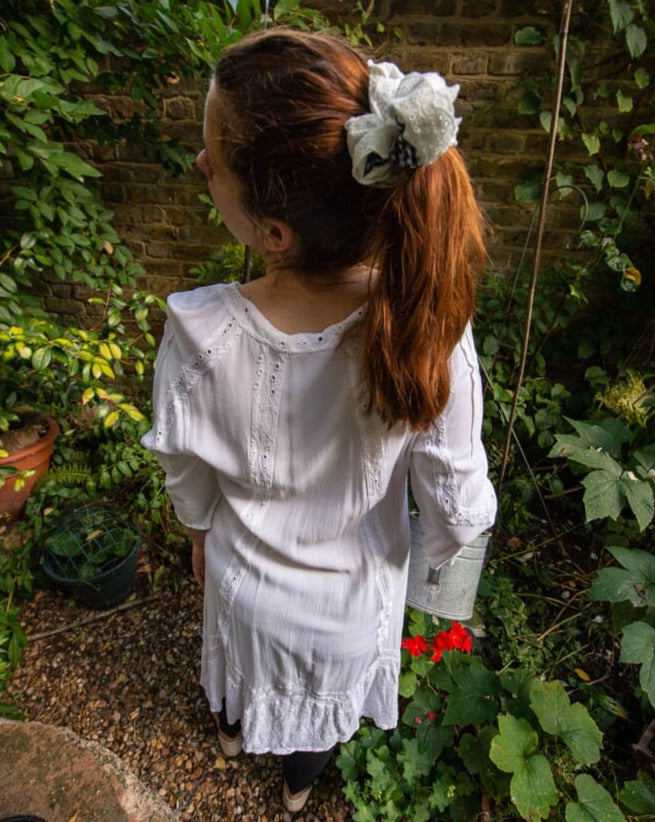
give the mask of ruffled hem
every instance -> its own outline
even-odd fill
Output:
[[[238,672],[225,670],[221,660],[215,659],[209,664],[204,665],[201,681],[213,712],[220,711],[222,699],[226,700],[228,721],[241,720],[243,735],[243,749],[250,754],[271,753],[284,756],[295,751],[326,751],[339,742],[347,742],[359,728],[361,717],[371,718],[376,726],[384,730],[394,729],[398,720],[398,681],[400,658],[398,653],[388,652],[371,665],[362,678],[346,692],[318,693],[302,690],[280,692],[274,689],[250,689]]]

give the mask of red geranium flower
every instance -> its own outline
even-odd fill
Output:
[[[454,621],[449,632],[450,638],[454,648],[469,653],[472,647],[472,641],[470,633],[459,623]]]
[[[431,658],[433,662],[437,662],[441,661],[443,651],[455,649],[469,653],[472,647],[472,642],[471,637],[467,630],[458,622],[453,622],[451,629],[447,631],[442,631],[433,639],[432,646],[433,653]]]
[[[413,656],[420,656],[424,651],[428,650],[428,645],[423,636],[419,635],[414,637],[404,638],[401,643],[401,647],[407,650]]]

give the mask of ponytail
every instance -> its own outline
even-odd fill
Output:
[[[376,411],[388,426],[404,420],[416,431],[426,430],[444,409],[450,394],[449,358],[473,314],[476,282],[485,261],[482,219],[463,160],[457,149],[451,148],[430,165],[416,169],[390,193],[382,211],[375,257],[379,275],[371,293],[364,325],[364,375],[369,394],[369,412]]]
[[[369,308],[363,322],[364,357],[363,374],[371,413],[377,413],[388,426],[404,421],[417,431],[428,429],[445,406],[450,390],[448,360],[473,313],[476,280],[484,261],[482,222],[465,165],[453,145],[459,121],[454,115],[453,102],[457,87],[447,87],[440,76],[432,74],[405,76],[392,64],[379,64],[375,72],[376,112],[395,84],[406,83],[398,99],[392,94],[377,117],[371,107],[371,71],[363,56],[344,41],[321,35],[274,28],[249,35],[225,51],[214,76],[224,109],[216,128],[226,149],[225,159],[241,186],[244,207],[254,216],[281,219],[291,227],[301,242],[293,257],[284,261],[306,275],[338,273],[366,261],[381,272],[369,295]],[[371,159],[380,161],[377,129],[388,142],[390,122],[398,126],[399,108],[410,106],[394,148],[400,155],[368,167]],[[429,123],[414,122],[419,104],[411,95],[418,95]]]

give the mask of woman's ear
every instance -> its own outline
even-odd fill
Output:
[[[259,227],[262,234],[263,243],[265,251],[276,255],[285,254],[292,249],[295,244],[295,234],[291,227],[285,222],[281,220],[271,219],[264,219],[259,223]]]

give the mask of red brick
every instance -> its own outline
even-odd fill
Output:
[[[463,16],[476,18],[486,16],[494,15],[496,8],[496,0],[460,0],[458,13]]]
[[[508,52],[507,50],[491,53],[489,57],[488,66],[488,70],[490,74],[508,76],[518,75],[536,69],[543,67],[546,62],[549,58],[545,49],[537,48],[527,48]]]
[[[512,153],[522,153],[525,142],[525,135],[519,132],[509,133],[500,133],[496,132],[488,136],[486,142],[486,148],[493,152]]]
[[[126,202],[126,195],[123,186],[117,183],[101,183],[101,190],[104,200],[108,203],[122,203]]]
[[[447,43],[453,46],[473,47],[478,46],[509,46],[512,42],[512,30],[510,26],[500,23],[473,24],[466,22],[444,22],[440,28],[441,43]]]
[[[149,257],[160,258],[172,258],[172,252],[173,243],[159,243],[151,243],[146,246],[146,252]]]
[[[174,97],[176,98],[164,100],[164,116],[172,120],[192,120],[196,118],[195,103],[190,97]]]
[[[404,28],[405,35],[408,42],[416,45],[437,44],[441,42],[441,22],[435,18],[433,19],[411,19]]]
[[[451,63],[451,72],[456,75],[474,75],[486,73],[488,53],[483,51],[477,52],[470,53],[466,52],[460,55],[453,55]]]
[[[212,252],[216,250],[217,246],[206,244],[188,244],[177,242],[172,244],[170,257],[177,260],[190,261],[197,263],[206,259]]]
[[[459,98],[463,100],[474,101],[475,103],[492,101],[497,99],[503,95],[504,89],[503,85],[493,80],[483,80],[464,78],[459,78],[458,80],[460,87]]]
[[[449,77],[450,71],[451,56],[449,52],[444,50],[428,49],[414,46],[416,47],[408,47],[403,54],[403,60],[398,62],[405,71],[436,71],[440,73],[445,77]]]
[[[456,10],[456,0],[397,0],[393,4],[393,12],[396,17],[402,17],[406,15],[429,14],[436,16],[447,16],[455,14]]]

